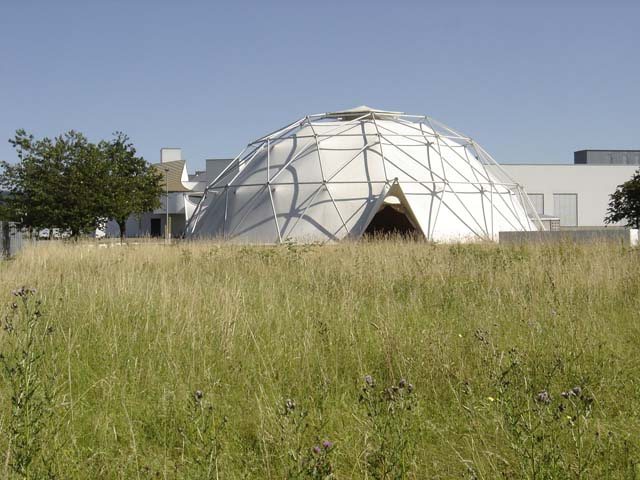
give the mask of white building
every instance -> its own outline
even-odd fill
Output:
[[[502,167],[517,181],[523,185],[538,214],[542,216],[559,218],[561,227],[572,228],[603,227],[609,201],[609,197],[615,191],[617,186],[629,180],[640,165],[640,150],[581,150],[574,152],[574,164],[503,164]]]
[[[511,177],[523,186],[536,210],[539,215],[559,218],[561,227],[603,227],[610,196],[618,186],[628,180],[639,167],[630,165],[566,164],[501,164]]]
[[[181,148],[161,148],[160,162],[153,165],[164,175],[163,188],[167,193],[160,198],[161,206],[152,212],[148,212],[141,215],[132,215],[126,222],[126,237],[140,237],[144,236],[163,237],[166,231],[168,221],[169,236],[173,238],[181,236],[187,222],[201,198],[208,181],[207,172],[197,172],[192,175],[188,175],[186,161],[182,157]],[[106,228],[106,235],[112,237],[120,236],[119,228],[116,222],[109,221]]]

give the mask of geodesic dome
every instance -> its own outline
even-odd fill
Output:
[[[428,117],[377,110],[362,106],[350,110],[307,116],[248,145],[207,188],[186,228],[185,238],[214,237],[249,243],[322,242],[359,237],[368,232],[409,231],[435,241],[496,240],[499,231],[523,231],[539,229],[540,221],[525,193],[475,141]]]

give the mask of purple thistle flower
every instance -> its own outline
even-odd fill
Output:
[[[571,397],[580,397],[582,394],[582,390],[580,386],[576,386],[571,389],[572,390],[564,391],[560,394],[563,398],[567,399]]]
[[[551,403],[551,397],[547,391],[546,390],[542,390],[537,394],[535,398],[537,402],[545,404],[547,404]]]
[[[16,290],[12,290],[11,293],[14,296],[20,297],[24,297],[30,294],[34,295],[38,292],[35,288],[31,288],[24,286],[22,286],[22,287]]]
[[[317,445],[312,448],[313,453],[318,454],[322,453],[321,452],[321,450],[320,446]]]
[[[328,440],[324,440],[322,444],[322,445],[326,451],[332,448],[334,443]]]

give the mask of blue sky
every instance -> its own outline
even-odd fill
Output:
[[[235,156],[250,140],[306,115],[366,104],[377,108],[429,115],[475,138],[501,163],[571,163],[573,150],[587,148],[640,148],[640,8],[630,1],[590,6],[589,1],[551,2],[465,2],[442,6],[446,2],[308,1],[287,2],[137,1],[3,1],[0,5],[0,159],[15,160],[15,154],[7,140],[17,128],[24,128],[38,136],[53,136],[71,128],[82,131],[95,141],[119,130],[128,133],[146,160],[158,161],[160,147],[181,147],[192,169],[203,167],[205,158]]]

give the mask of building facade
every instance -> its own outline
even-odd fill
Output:
[[[610,196],[619,185],[629,180],[640,165],[640,150],[581,150],[574,152],[574,164],[501,164],[502,168],[516,181],[523,185],[538,214],[542,216],[558,218],[562,228],[603,227]]]
[[[560,228],[584,228],[603,227],[610,196],[619,185],[630,179],[640,165],[640,150],[583,150],[574,152],[574,164],[500,164],[501,168],[518,183],[523,186],[542,221],[549,217],[559,221]],[[127,237],[147,236],[162,237],[165,233],[168,206],[170,236],[175,238],[181,236],[188,220],[202,196],[205,189],[233,160],[228,158],[212,158],[206,160],[206,169],[188,175],[186,162],[182,157],[180,149],[162,148],[161,153],[161,162],[155,165],[165,176],[168,195],[162,195],[160,209],[130,218],[127,223]],[[118,236],[120,232],[116,223],[109,222],[107,236]]]
[[[181,236],[189,219],[201,197],[208,182],[207,172],[197,172],[192,175],[188,174],[186,161],[182,157],[181,148],[161,148],[160,163],[153,164],[163,176],[162,186],[166,193],[160,197],[160,207],[154,211],[132,216],[126,222],[126,237],[166,237],[176,238]],[[120,235],[119,227],[115,221],[108,221],[105,231],[106,236],[115,237]]]
[[[610,196],[615,190],[617,186],[629,180],[638,167],[626,165],[562,164],[501,164],[502,168],[516,181],[523,185],[537,212],[541,216],[558,217],[561,227],[601,227],[605,225],[604,220],[608,206]]]

